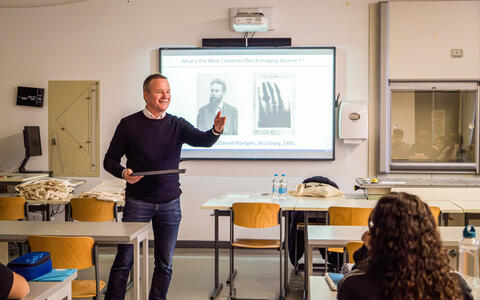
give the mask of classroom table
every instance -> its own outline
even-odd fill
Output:
[[[60,282],[43,282],[29,281],[30,293],[25,297],[21,300],[52,300],[65,299],[72,300],[72,281],[77,278],[77,271],[68,277],[64,280]]]
[[[296,199],[295,197],[287,196],[287,199],[283,200],[274,200],[270,194],[242,193],[238,193],[234,194],[223,195],[218,198],[213,198],[209,200],[200,207],[204,209],[214,210],[213,215],[215,219],[214,234],[214,246],[215,250],[214,259],[214,287],[210,295],[210,299],[214,299],[219,293],[223,287],[223,284],[219,282],[219,249],[218,216],[230,216],[230,209],[233,203],[240,202],[278,203],[283,211],[294,210]],[[284,292],[285,294],[288,284],[288,278],[287,274],[288,270],[288,247],[285,247],[284,256]],[[284,217],[285,226],[284,245],[288,245],[288,212]]]
[[[304,232],[305,250],[304,254],[305,268],[304,267],[305,278],[309,278],[309,275],[312,274],[312,270],[308,268],[309,257],[312,254],[307,251],[308,247],[308,230],[309,226],[308,223],[312,212],[328,212],[329,208],[334,206],[362,208],[374,208],[377,202],[376,200],[352,199],[347,199],[339,197],[327,198],[308,198],[305,197],[297,199],[295,206],[295,211],[304,211],[305,215],[304,219],[305,227]],[[308,281],[304,279],[304,290],[303,299],[307,299],[309,294],[308,289]]]
[[[308,248],[306,248],[306,253],[308,250],[308,254],[305,258],[306,270],[308,270],[308,274],[312,274],[312,258],[313,249],[318,248],[344,248],[348,242],[361,242],[361,237],[364,232],[368,230],[368,226],[336,226],[314,225],[308,225],[307,228],[308,237],[307,235]],[[443,226],[438,227],[441,239],[444,247],[457,247],[460,239],[461,239],[464,227],[463,226],[457,227],[448,227]]]
[[[42,220],[47,221],[51,220],[52,205],[65,205],[64,213],[65,211],[65,221],[69,221],[69,207],[70,199],[78,195],[70,194],[64,198],[56,200],[32,200],[26,199],[27,209],[30,207],[36,208],[32,211],[40,211],[42,214]],[[50,179],[62,179],[60,178],[48,177],[47,178],[48,174],[25,174],[31,177],[28,178],[49,180]],[[86,180],[74,179],[67,180],[73,185],[74,189],[86,183]],[[0,197],[17,197],[17,193],[0,193]],[[26,181],[14,181],[10,178],[8,179],[3,179],[16,184],[23,183]],[[19,176],[23,173],[14,173],[15,177]],[[0,182],[2,180],[0,177]]]
[[[309,280],[311,291],[309,300],[337,300],[337,291],[331,290],[325,279],[325,276],[309,276]],[[472,293],[473,299],[480,299],[480,288],[472,289]],[[467,279],[467,284],[472,288],[472,282]]]
[[[310,285],[311,289],[310,298],[312,300],[336,300],[337,298],[337,292],[330,289],[330,288],[326,281],[325,276],[309,276]]]
[[[305,228],[304,233],[305,249],[309,249],[308,240],[308,220],[311,212],[320,211],[327,212],[329,207],[337,206],[342,207],[374,208],[378,200],[349,199],[337,198],[320,199],[316,198],[298,199],[298,197],[295,206],[295,211],[305,211]],[[430,200],[425,202],[430,206],[434,206],[439,207],[441,213],[440,216],[440,221],[443,217],[446,226],[448,223],[448,213],[463,213],[462,209],[450,201],[436,200]],[[304,257],[305,263],[305,277],[308,278],[308,276],[312,274],[312,269],[307,267],[307,263],[310,259],[311,252],[305,251]],[[304,280],[304,293],[303,298],[306,299],[308,295],[308,282]]]
[[[203,209],[213,210],[214,222],[214,246],[215,248],[214,287],[209,299],[214,299],[218,294],[223,286],[219,281],[219,256],[218,252],[219,238],[218,228],[219,226],[218,217],[223,216],[230,216],[229,210],[234,202],[274,202],[280,204],[282,211],[305,211],[305,223],[308,227],[308,218],[312,212],[328,212],[329,207],[333,206],[352,207],[362,207],[373,208],[376,204],[378,200],[366,200],[362,194],[348,194],[344,196],[347,198],[337,197],[326,198],[308,197],[301,197],[288,195],[286,200],[274,200],[270,194],[250,193],[230,193],[209,200],[200,207]],[[442,212],[462,212],[461,208],[448,201],[426,201],[430,206],[438,206]],[[285,236],[284,245],[288,245],[289,214],[287,212],[284,219]],[[285,256],[284,275],[288,275],[288,247],[285,247]],[[288,283],[288,276],[284,276],[284,289],[286,294]],[[308,242],[307,229],[305,232],[305,249],[308,249]],[[304,298],[307,298],[307,290],[308,282],[305,280],[305,291]],[[305,261],[308,262],[308,254],[305,250]],[[305,268],[306,275],[305,278],[308,278],[308,268]]]
[[[0,221],[0,242],[21,242],[26,241],[29,236],[34,235],[65,236],[89,236],[93,238],[97,244],[133,244],[134,252],[133,274],[134,296],[135,300],[146,299],[148,292],[148,232],[150,227],[150,223],[123,222],[114,223],[104,222],[100,224],[97,222],[59,222],[25,221],[21,222],[15,221]],[[140,286],[140,266],[142,266],[142,283]],[[143,246],[142,256],[140,260],[140,244],[144,245]],[[140,297],[143,292],[144,298]]]
[[[472,214],[480,214],[480,200],[451,200],[451,202],[461,208],[463,213],[464,213],[464,219],[465,225],[469,224],[470,219]]]

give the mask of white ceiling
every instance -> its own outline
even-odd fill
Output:
[[[46,6],[61,5],[68,4],[76,2],[84,1],[88,1],[86,0],[0,0],[0,8],[17,8],[38,7]]]

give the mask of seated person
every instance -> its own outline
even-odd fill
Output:
[[[432,149],[431,136],[428,136],[427,130],[421,129],[416,133],[415,143],[410,147],[411,154],[419,158],[419,159],[423,158],[425,159],[431,157],[432,151]]]
[[[392,158],[393,160],[400,159],[408,159],[411,153],[410,152],[410,148],[403,140],[404,134],[403,130],[399,129],[394,129],[393,132],[392,137],[391,152]]]
[[[7,299],[20,299],[26,296],[30,291],[28,283],[25,278],[18,274],[12,271],[4,265],[0,263],[0,300]]]
[[[433,158],[437,158],[444,148],[446,144],[446,142],[445,137],[441,136],[440,136],[436,138],[434,143],[432,146],[432,156]]]
[[[461,155],[460,147],[461,143],[461,136],[457,133],[452,133],[448,135],[447,142],[445,146],[438,155],[437,158],[438,161],[447,162],[454,162],[459,161],[459,159]]]
[[[369,217],[369,232],[365,237],[366,257],[358,262],[358,268],[345,276],[339,284],[337,299],[465,299],[473,299],[471,291],[463,278],[457,273],[453,272],[449,265],[447,254],[442,248],[442,244],[433,215],[427,205],[416,196],[405,193],[389,193],[381,198]]]

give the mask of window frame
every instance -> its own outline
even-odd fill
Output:
[[[382,121],[380,125],[380,172],[385,173],[460,173],[479,174],[479,113],[480,89],[478,81],[442,81],[388,80],[388,86],[386,89],[385,97],[381,97],[381,107],[380,118]],[[468,91],[476,93],[475,100],[475,157],[474,162],[395,162],[391,160],[391,121],[392,93],[396,91]]]

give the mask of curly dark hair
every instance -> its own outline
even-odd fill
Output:
[[[442,248],[442,244],[434,217],[427,204],[421,201],[417,196],[406,193],[397,193],[393,192],[381,197],[369,218],[370,239],[369,246],[369,256],[362,268],[380,274],[383,279],[384,293],[385,299],[461,299],[461,291],[458,283],[451,273],[452,271],[448,263],[448,256]]]

